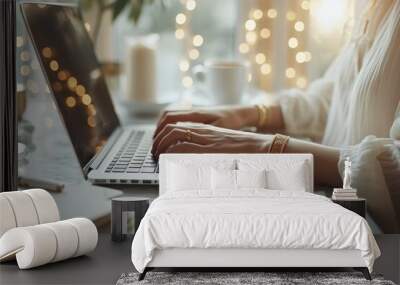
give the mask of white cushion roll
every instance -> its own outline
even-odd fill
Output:
[[[33,202],[29,195],[21,191],[15,191],[11,192],[4,192],[0,194],[4,197],[8,199],[13,210],[15,216],[16,222],[17,227],[21,227],[35,225],[39,223],[38,216]]]
[[[42,225],[35,225],[37,226],[22,227],[14,228],[6,232],[0,239],[0,260],[8,256],[6,255],[12,255],[16,253],[17,262],[20,269],[26,269],[42,265],[52,261],[56,253],[57,244],[54,232],[49,228]]]
[[[7,231],[12,228],[13,228],[17,227],[15,218],[12,207],[11,207],[10,203],[7,198],[2,195],[4,193],[0,193],[0,237]]]
[[[42,189],[31,189],[27,190],[22,191],[29,195],[34,203],[35,208],[38,215],[39,224],[48,223],[57,221],[60,219],[59,212],[58,208],[51,194],[46,191]]]
[[[94,250],[97,245],[98,238],[98,234],[97,229],[93,222],[91,220],[84,218],[75,218],[67,220],[60,222],[71,224],[77,230],[78,236],[78,248],[74,256],[74,257],[82,255]]]
[[[57,222],[52,223],[44,224],[43,223],[42,227],[47,227],[53,231],[56,237],[57,246],[55,256],[51,262],[55,262],[73,257],[77,250],[78,246],[78,234],[74,227],[68,223]]]

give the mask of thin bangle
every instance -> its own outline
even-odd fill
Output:
[[[276,134],[273,138],[271,143],[268,149],[268,153],[283,153],[285,150],[288,143],[290,137],[285,135],[280,134]]]
[[[258,119],[257,128],[261,128],[265,126],[268,121],[269,117],[269,107],[265,106],[267,105],[258,104],[256,106],[258,113]]]

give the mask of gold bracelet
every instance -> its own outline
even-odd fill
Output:
[[[256,106],[258,113],[258,122],[257,127],[260,128],[264,127],[268,120],[269,114],[269,109],[267,106],[260,104],[256,105]]]
[[[279,134],[275,134],[268,149],[269,154],[270,153],[283,153],[288,143],[290,137],[285,135]]]

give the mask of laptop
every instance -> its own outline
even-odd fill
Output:
[[[21,8],[24,21],[38,58],[57,107],[85,176],[90,181],[95,184],[158,184],[158,166],[151,155],[152,135],[156,126],[136,126],[122,127],[113,106],[112,100],[106,84],[102,70],[96,57],[93,46],[79,9],[73,5],[64,5],[29,3],[22,3]]]

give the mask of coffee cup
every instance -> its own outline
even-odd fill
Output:
[[[207,60],[204,64],[196,67],[194,71],[195,78],[200,82],[204,84],[207,93],[212,97],[215,104],[236,104],[240,103],[243,95],[247,88],[248,80],[248,62],[237,60]]]

